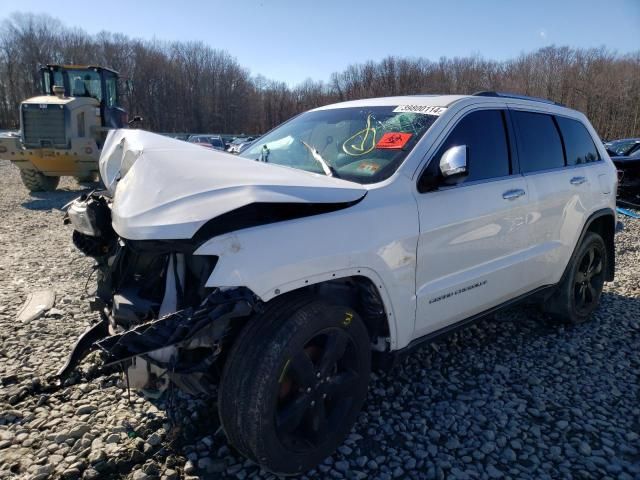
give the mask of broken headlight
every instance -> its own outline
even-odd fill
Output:
[[[85,235],[96,237],[103,236],[111,236],[113,231],[111,225],[111,214],[110,209],[104,197],[92,195],[88,196],[83,196],[72,202],[67,212],[67,217],[70,222],[77,231]]]
[[[111,224],[111,212],[107,198],[102,195],[93,193],[81,197],[71,202],[64,220],[65,224],[71,223],[74,227],[73,242],[75,246],[88,256],[99,257],[106,255],[112,249],[116,235]]]

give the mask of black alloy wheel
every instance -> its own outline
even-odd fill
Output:
[[[604,253],[596,243],[590,245],[583,254],[579,261],[577,271],[574,278],[574,300],[576,309],[578,313],[583,315],[591,312],[597,304],[604,284],[604,273],[603,262]]]
[[[370,373],[371,349],[368,332],[358,313],[348,307],[329,304],[312,296],[282,298],[268,306],[264,312],[251,319],[235,342],[226,362],[218,394],[219,416],[230,443],[239,451],[271,472],[288,475],[306,472],[333,453],[353,427],[366,397]]]
[[[608,259],[606,246],[602,237],[594,232],[587,232],[574,254],[560,282],[553,293],[544,304],[544,310],[557,320],[573,324],[578,324],[586,321],[597,308],[600,300],[608,267]]]
[[[343,423],[353,403],[362,369],[359,364],[353,340],[340,328],[330,328],[312,337],[300,352],[287,361],[279,381],[279,388],[275,422],[279,437],[284,444],[295,450],[303,451],[317,448],[327,439],[327,432],[334,431]]]

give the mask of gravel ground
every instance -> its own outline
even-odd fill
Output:
[[[607,284],[601,307],[591,322],[572,328],[550,323],[532,307],[517,307],[414,353],[401,365],[384,374],[373,374],[367,405],[345,444],[306,478],[547,478],[640,479],[640,221],[623,218],[626,230],[617,237],[618,268],[616,282]],[[131,391],[130,402],[119,372],[99,372],[95,356],[84,361],[82,372],[59,386],[49,379],[63,361],[75,339],[94,318],[82,297],[92,263],[72,247],[69,228],[62,225],[60,208],[83,189],[71,179],[63,179],[59,192],[29,195],[21,186],[17,169],[4,160],[0,165],[0,478],[217,478],[273,478],[235,453],[219,430],[216,410],[198,399],[176,396],[176,416],[168,418],[163,401],[149,402]],[[16,323],[16,316],[30,289],[54,288],[57,305],[46,316],[29,323]]]

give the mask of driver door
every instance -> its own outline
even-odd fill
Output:
[[[420,227],[417,256],[416,283],[417,308],[415,337],[421,337],[491,308],[523,292],[524,280],[521,252],[525,247],[525,220],[528,208],[528,198],[525,181],[516,168],[508,128],[508,113],[503,109],[475,110],[462,116],[450,131],[421,177],[416,198],[418,204]],[[443,179],[439,161],[449,149],[466,146],[466,173]]]

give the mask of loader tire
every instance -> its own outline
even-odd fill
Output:
[[[76,181],[79,183],[94,183],[96,180],[96,174],[94,173],[84,175],[80,176],[75,176]]]
[[[46,176],[35,170],[25,170],[21,169],[20,171],[21,179],[26,188],[31,192],[50,191],[54,191],[57,187],[61,177],[54,177]]]

